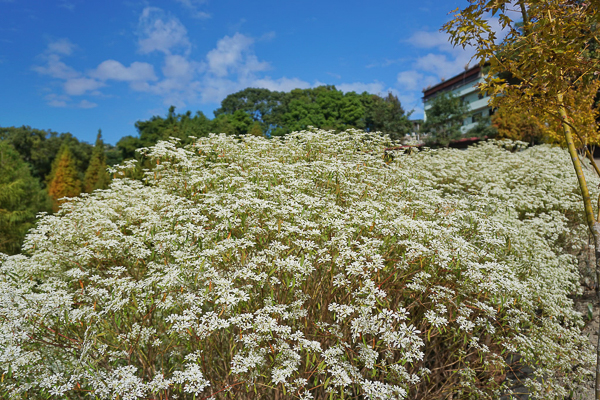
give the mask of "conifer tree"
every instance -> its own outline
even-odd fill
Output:
[[[109,180],[109,176],[106,170],[107,167],[105,158],[104,145],[101,135],[101,130],[99,130],[88,168],[87,168],[84,179],[84,190],[89,193],[97,189],[103,189],[107,188]]]
[[[67,144],[65,144],[54,161],[51,173],[50,175],[51,179],[48,186],[48,193],[53,201],[53,210],[57,212],[59,207],[64,201],[59,200],[65,197],[74,197],[79,195],[82,191],[82,184],[77,171],[73,157]]]

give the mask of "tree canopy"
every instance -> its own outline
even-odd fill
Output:
[[[41,211],[49,211],[49,201],[48,197],[41,187],[39,181],[32,176],[29,166],[20,156],[10,143],[0,140],[0,253],[14,254],[19,252],[25,234],[33,225],[36,215]]]
[[[423,126],[423,130],[429,134],[427,140],[429,144],[438,144],[444,146],[448,146],[451,141],[456,140],[462,137],[461,128],[465,115],[467,111],[467,107],[460,98],[449,92],[443,92],[436,96],[430,100],[430,108],[427,109],[427,119]]]
[[[305,89],[295,89],[289,92],[279,92],[262,89],[249,88],[227,96],[222,103],[222,107],[215,111],[216,120],[224,116],[233,117],[241,111],[249,115],[253,121],[260,123],[263,131],[269,135],[278,136],[306,129],[310,126],[317,128],[339,131],[352,128],[361,129],[371,132],[377,131],[392,135],[394,139],[399,139],[409,132],[411,127],[408,118],[411,113],[406,113],[397,97],[390,93],[383,97],[367,93],[343,92],[331,85]],[[247,126],[251,128],[251,121]]]

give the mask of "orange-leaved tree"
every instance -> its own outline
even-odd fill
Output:
[[[529,114],[557,128],[569,152],[577,177],[582,196],[586,222],[595,245],[597,280],[600,284],[600,215],[596,218],[577,148],[587,149],[588,145],[598,141],[597,110],[594,99],[600,86],[600,58],[597,53],[600,29],[600,2],[593,0],[469,0],[470,5],[462,10],[456,10],[453,20],[444,25],[443,29],[449,33],[453,44],[465,47],[471,45],[476,49],[475,58],[490,65],[490,71],[480,89],[489,93],[491,106],[523,109]],[[596,399],[600,399],[600,335],[596,376]],[[501,39],[490,23],[490,18],[496,18],[504,35]],[[599,171],[588,149],[587,154],[599,175]],[[515,78],[510,82],[500,77],[508,74]]]
[[[77,171],[73,157],[67,144],[64,144],[53,162],[48,189],[48,193],[53,201],[53,210],[57,211],[59,207],[64,201],[62,198],[67,197],[74,197],[79,195],[82,191],[82,184]]]

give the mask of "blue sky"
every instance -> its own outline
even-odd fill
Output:
[[[0,126],[28,126],[73,134],[84,141],[93,142],[98,129],[102,129],[105,141],[115,144],[122,136],[136,134],[134,122],[165,114],[170,105],[175,105],[178,112],[201,110],[210,118],[225,96],[248,87],[259,87],[285,91],[328,84],[342,90],[385,94],[390,90],[399,97],[406,110],[414,109],[413,119],[422,117],[421,89],[460,72],[469,61],[473,51],[452,47],[439,29],[450,18],[450,10],[468,5],[467,0],[371,1],[284,0],[238,1],[228,0],[96,1],[74,0],[0,0],[0,86],[3,100],[0,109]]]

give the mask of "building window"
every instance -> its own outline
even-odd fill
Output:
[[[478,95],[478,99],[480,99],[480,100],[484,98],[484,94],[480,92]]]

